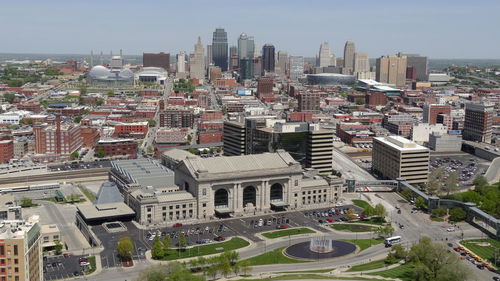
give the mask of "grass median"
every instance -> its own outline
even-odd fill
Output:
[[[356,245],[360,248],[360,251],[362,251],[370,247],[375,245],[380,244],[385,240],[381,238],[376,238],[378,239],[366,239],[348,240],[342,240],[344,241],[352,243]]]
[[[239,249],[248,246],[250,242],[238,237],[234,237],[229,240],[224,242],[208,244],[187,248],[183,250],[177,249],[168,249],[167,254],[160,260],[172,260],[188,258],[194,257],[221,253],[225,251],[229,251]]]
[[[391,265],[390,263],[387,263],[385,259],[380,259],[382,260],[377,260],[367,263],[353,266],[346,272],[354,272],[371,270],[384,268],[385,267]]]
[[[268,281],[291,280],[309,280],[313,279],[326,280],[348,280],[371,281],[376,281],[385,280],[383,279],[379,279],[363,277],[340,277],[323,275],[311,274],[294,274],[290,275],[283,275],[270,278],[248,279],[244,279],[234,280],[237,281]]]
[[[292,229],[280,230],[279,230],[271,232],[262,233],[262,237],[263,236],[267,238],[272,239],[289,236],[295,235],[306,234],[316,233],[316,232],[308,228],[290,228]]]
[[[372,206],[369,203],[363,200],[355,199],[352,200],[352,201],[354,205],[355,205],[361,208],[365,209],[370,206]]]
[[[400,279],[404,281],[411,281],[415,280],[414,276],[414,271],[415,269],[413,264],[409,263],[408,264],[404,264],[390,269],[371,273],[367,273],[367,275],[374,275],[383,277],[388,278],[396,278]]]
[[[335,230],[339,231],[358,232],[369,232],[373,231],[377,229],[377,227],[373,226],[366,225],[360,224],[332,224],[330,227]]]
[[[308,262],[310,261],[299,260],[290,258],[284,255],[282,251],[286,247],[282,247],[282,248],[277,249],[264,253],[264,254],[247,259],[247,261],[249,261],[252,266],[262,265],[279,264],[286,264],[301,263]]]
[[[479,256],[483,259],[488,261],[494,265],[495,249],[500,249],[500,241],[493,239],[474,239],[472,240],[466,240],[459,242],[464,246],[474,253]]]

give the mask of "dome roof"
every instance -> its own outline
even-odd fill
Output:
[[[98,66],[95,66],[90,70],[88,75],[93,78],[96,79],[104,79],[110,76],[111,73],[109,69],[101,65],[96,65]]]

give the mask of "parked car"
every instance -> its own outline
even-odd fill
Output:
[[[278,224],[277,229],[286,229],[290,227],[287,225],[279,225]]]
[[[327,218],[326,221],[330,223],[334,222],[334,220],[330,218]]]
[[[184,224],[180,223],[176,223],[172,226],[175,227],[180,227]]]
[[[218,242],[222,241],[225,241],[226,239],[226,238],[222,236],[219,236],[213,239],[216,241],[220,241]]]
[[[66,258],[70,257],[70,254],[69,253],[65,253],[64,252],[63,257]]]

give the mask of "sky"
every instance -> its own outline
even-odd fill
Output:
[[[124,54],[139,55],[145,52],[163,52],[177,53],[181,51],[192,52],[197,38],[201,36],[203,44],[211,44],[212,34],[216,27],[223,27],[227,31],[229,45],[236,45],[238,36],[243,32],[254,37],[259,49],[266,43],[273,43],[277,50],[285,50],[291,55],[314,56],[318,53],[320,44],[325,41],[329,42],[335,55],[342,58],[345,41],[350,40],[356,43],[356,51],[367,53],[373,58],[398,52],[415,53],[435,58],[500,59],[500,0],[347,0],[180,0],[176,1],[162,0],[84,0],[19,0],[15,1],[2,1],[0,8],[0,53],[32,53],[89,54],[91,49],[96,54],[102,51],[106,54],[117,53],[122,49]]]

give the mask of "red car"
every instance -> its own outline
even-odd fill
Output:
[[[334,222],[334,220],[330,218],[327,218],[326,221],[330,223]]]
[[[359,215],[359,219],[364,220],[366,217],[363,215]]]
[[[221,236],[219,236],[213,239],[216,241],[225,241],[226,240],[225,237]]]
[[[176,223],[172,226],[175,227],[180,227],[184,224],[180,223]]]
[[[70,254],[69,253],[65,253],[63,254],[64,258],[66,258],[70,257]]]
[[[287,225],[279,225],[278,224],[277,229],[286,229],[290,227]]]

